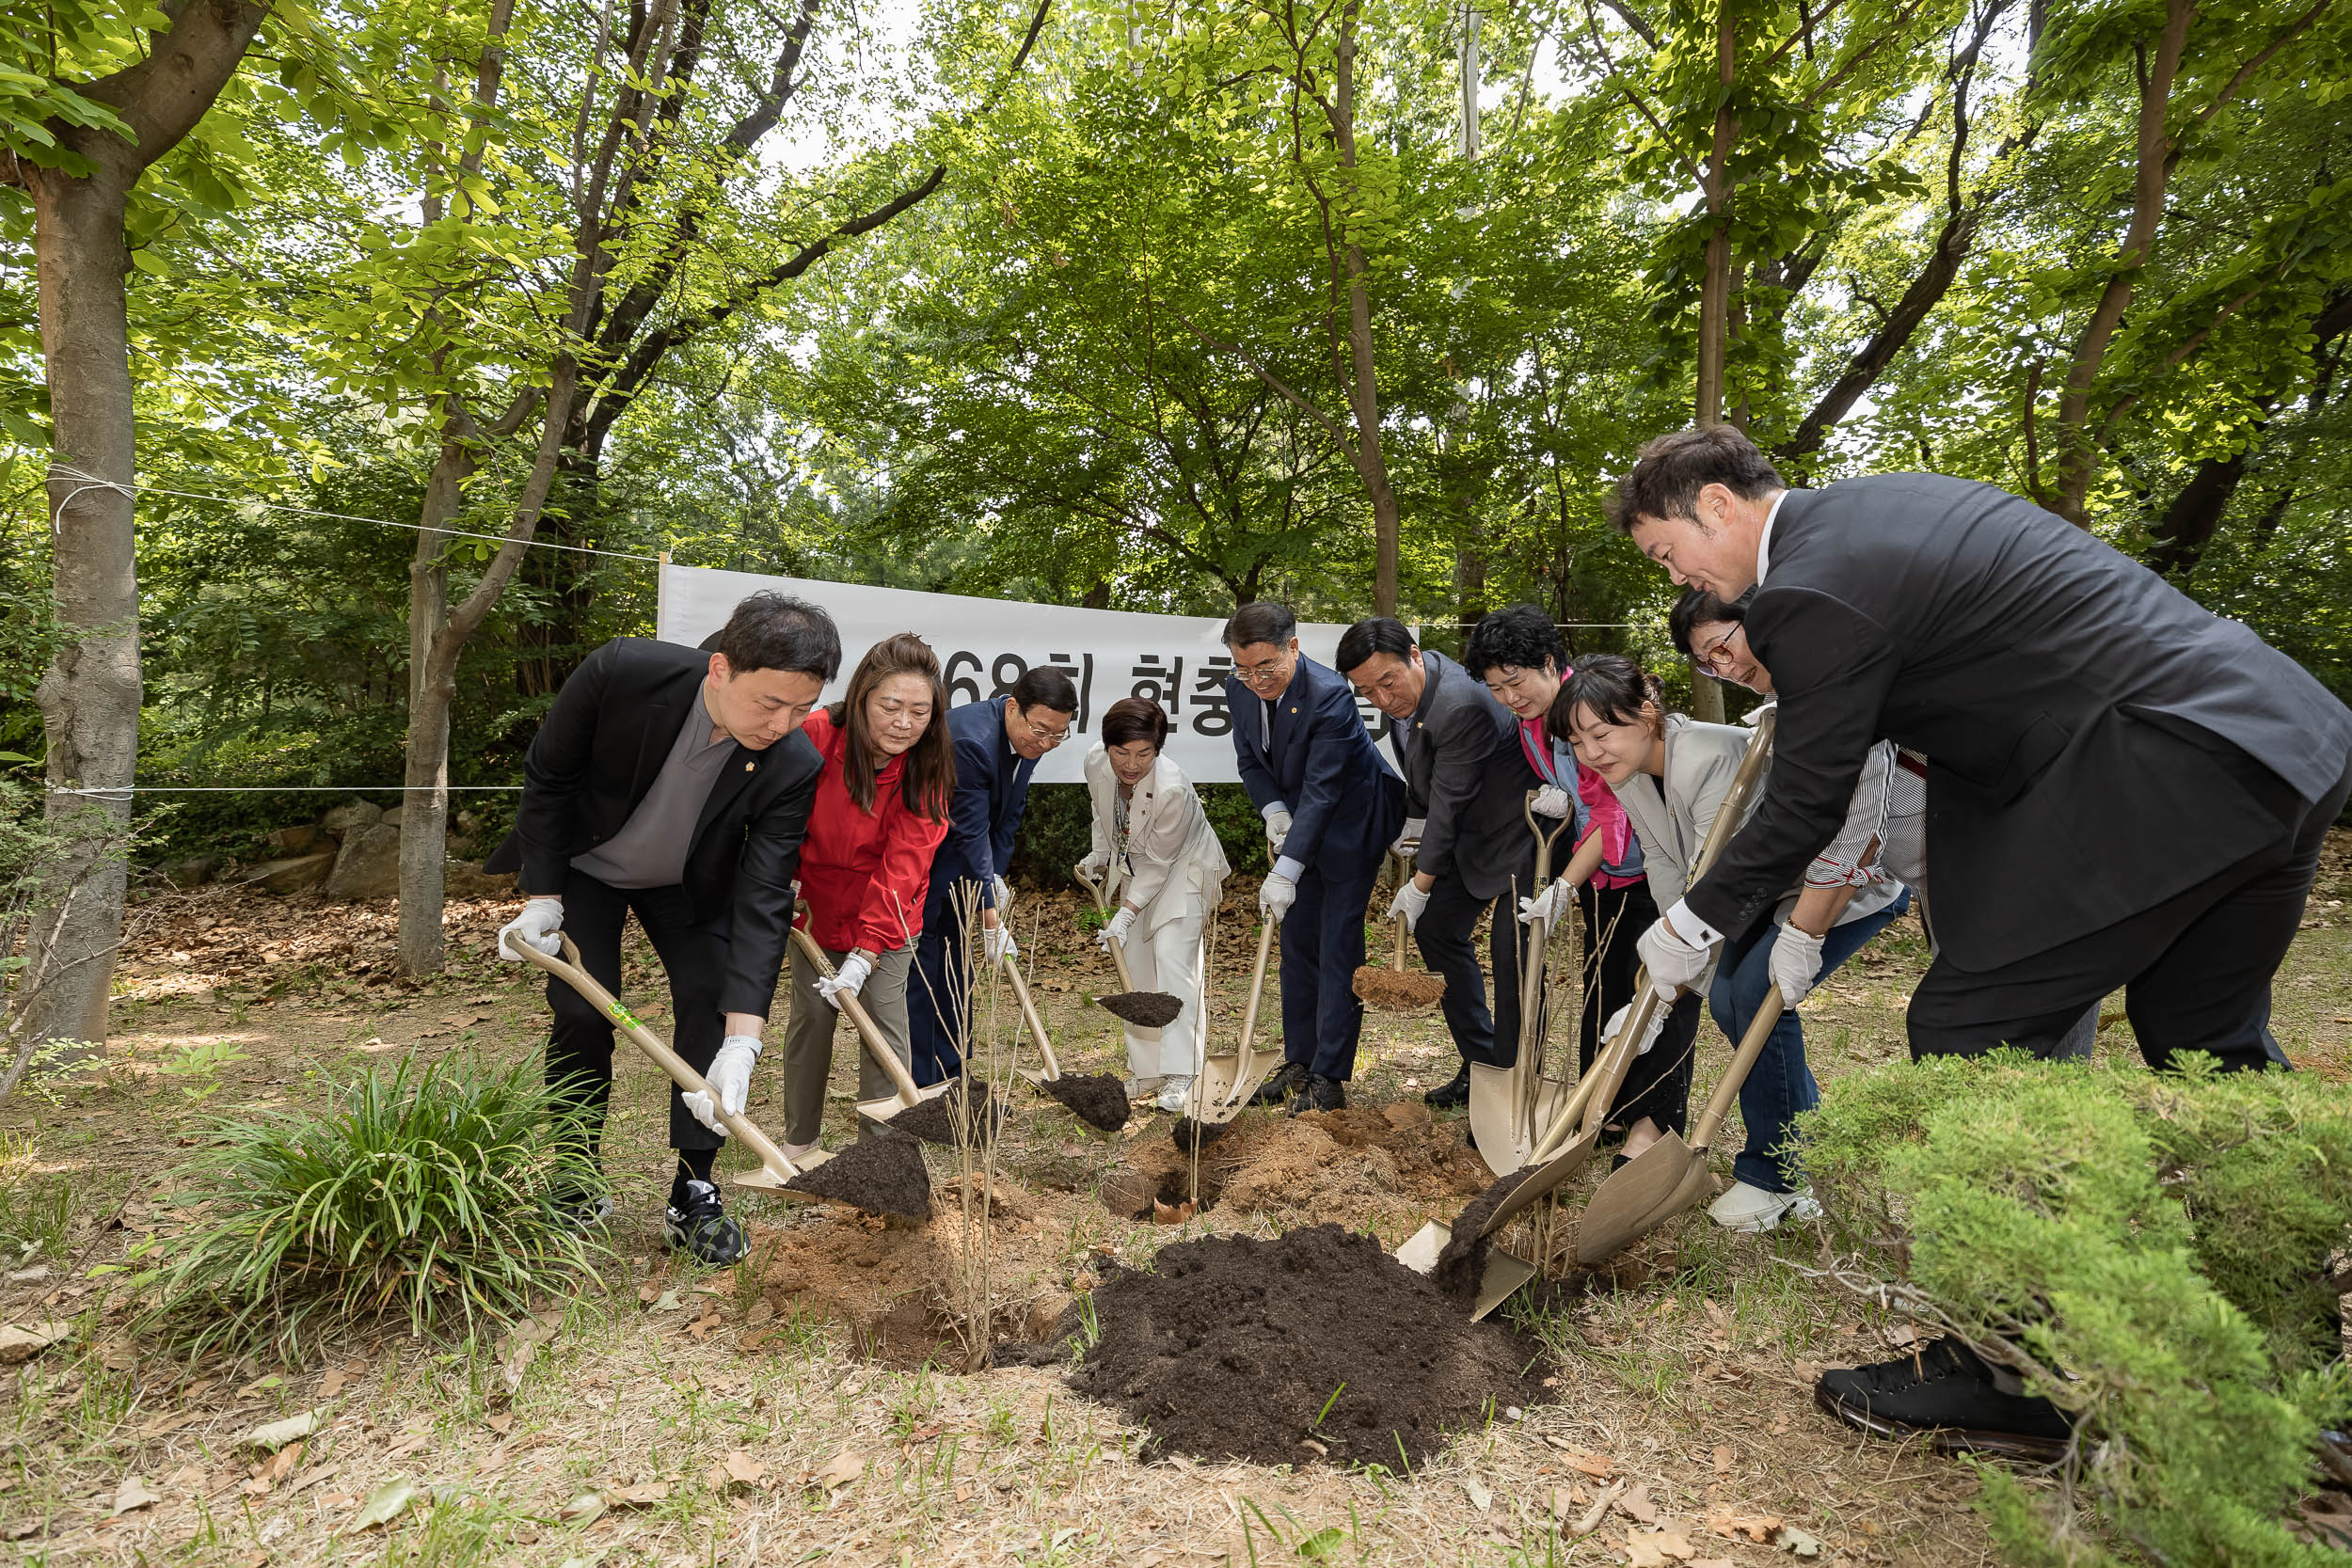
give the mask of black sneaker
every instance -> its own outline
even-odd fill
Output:
[[[1309,1076],[1306,1067],[1298,1062],[1286,1061],[1267,1077],[1248,1101],[1252,1105],[1270,1105],[1281,1103],[1303,1086]]]
[[[2048,1462],[2063,1457],[2072,1434],[2072,1419],[2049,1400],[2003,1391],[1997,1385],[1995,1370],[1960,1341],[1948,1338],[1936,1340],[1911,1356],[1879,1364],[1824,1371],[1815,1385],[1815,1404],[1848,1424],[1879,1436],[1899,1439],[1928,1433],[1935,1449],[1946,1453],[1976,1451],[2011,1459]]]
[[[1344,1109],[1346,1104],[1345,1089],[1343,1081],[1309,1074],[1300,1091],[1292,1101],[1287,1114],[1295,1116],[1307,1111],[1336,1111]]]
[[[584,1232],[609,1223],[613,1211],[613,1204],[609,1193],[575,1189],[554,1195],[548,1202],[558,1222],[576,1231]]]
[[[740,1225],[726,1214],[716,1185],[695,1178],[687,1181],[685,1206],[673,1203],[666,1207],[665,1228],[670,1247],[688,1251],[698,1262],[714,1267],[730,1266],[741,1260],[748,1251],[748,1241]]]
[[[1424,1102],[1436,1109],[1451,1109],[1466,1105],[1470,1097],[1470,1078],[1466,1063],[1450,1081],[1439,1086],[1424,1091],[1422,1096]]]

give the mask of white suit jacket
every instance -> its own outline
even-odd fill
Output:
[[[1129,797],[1126,856],[1112,855],[1104,895],[1131,903],[1142,911],[1139,924],[1145,933],[1184,915],[1206,914],[1231,867],[1195,790],[1179,767],[1163,752]],[[1092,848],[1107,853],[1113,849],[1118,781],[1104,745],[1097,741],[1086,756],[1085,768],[1091,803]]]

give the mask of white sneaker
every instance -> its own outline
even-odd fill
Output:
[[[1159,1089],[1164,1080],[1159,1076],[1131,1076],[1124,1080],[1123,1089],[1131,1101],[1150,1098]]]
[[[1193,1079],[1188,1076],[1169,1076],[1162,1079],[1155,1103],[1159,1110],[1180,1115],[1185,1111],[1191,1097]]]
[[[1745,1182],[1738,1182],[1710,1204],[1708,1214],[1718,1225],[1734,1231],[1754,1233],[1773,1229],[1785,1220],[1809,1221],[1820,1218],[1822,1210],[1806,1188],[1788,1193],[1772,1193]]]

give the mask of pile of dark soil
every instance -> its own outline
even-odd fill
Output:
[[[1076,1075],[1065,1073],[1059,1078],[1040,1083],[1038,1087],[1089,1125],[1105,1132],[1115,1132],[1123,1127],[1130,1115],[1129,1101],[1122,1078],[1112,1074]]]
[[[866,1134],[827,1161],[803,1172],[787,1185],[789,1189],[843,1202],[873,1214],[928,1218],[930,1212],[930,1185],[928,1170],[916,1141],[883,1126]]]
[[[960,1082],[943,1094],[931,1097],[893,1116],[886,1126],[927,1141],[950,1147],[983,1144],[993,1138],[1001,1128],[1005,1114],[1002,1106],[992,1104],[989,1086],[981,1081]]]
[[[1182,1010],[1182,1001],[1171,994],[1152,991],[1128,991],[1096,997],[1097,1004],[1126,1022],[1142,1028],[1160,1028],[1172,1022]]]
[[[1444,976],[1381,966],[1359,966],[1352,979],[1353,993],[1370,1006],[1389,1011],[1412,1011],[1438,1004],[1444,995],[1446,984]]]
[[[1375,1238],[1326,1224],[1267,1241],[1226,1236],[1164,1246],[1152,1273],[1116,1271],[1092,1295],[1100,1337],[1072,1378],[1073,1387],[1116,1405],[1151,1431],[1146,1455],[1180,1452],[1204,1459],[1238,1458],[1261,1464],[1306,1463],[1320,1449],[1341,1462],[1421,1465],[1454,1433],[1478,1426],[1492,1405],[1530,1405],[1544,1399],[1540,1347],[1500,1322],[1470,1323],[1458,1303],[1389,1255]]]
[[[1450,1240],[1437,1260],[1430,1278],[1447,1294],[1464,1301],[1475,1299],[1492,1242],[1481,1233],[1494,1212],[1538,1167],[1529,1166],[1502,1177],[1463,1209],[1450,1226]]]

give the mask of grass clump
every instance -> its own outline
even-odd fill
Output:
[[[183,1199],[202,1215],[184,1234],[151,1245],[169,1259],[143,1278],[154,1287],[148,1328],[185,1352],[267,1352],[293,1361],[324,1337],[352,1327],[400,1324],[418,1337],[457,1338],[521,1318],[540,1297],[576,1288],[601,1252],[564,1219],[558,1200],[597,1188],[601,1179],[591,1158],[565,1137],[535,1061],[496,1070],[465,1056],[420,1068],[406,1061],[388,1074],[373,1069],[329,1095],[328,1111],[219,1124],[214,1148],[180,1174]]]
[[[1862,1259],[1848,1277],[1893,1284],[1915,1307],[2025,1373],[2029,1386],[2076,1415],[2079,1434],[2056,1491],[2029,1491],[2001,1465],[1981,1465],[1987,1519],[2010,1561],[2056,1568],[2133,1561],[2238,1568],[2336,1561],[2289,1532],[2286,1507],[2315,1481],[2314,1433],[2352,1414],[2352,1372],[2338,1356],[2328,1259],[2352,1229],[2352,1096],[2302,1073],[2215,1075],[2202,1056],[2181,1073],[2042,1062],[2006,1052],[1983,1060],[1934,1059],[1836,1081],[1804,1127],[1807,1170]]]

